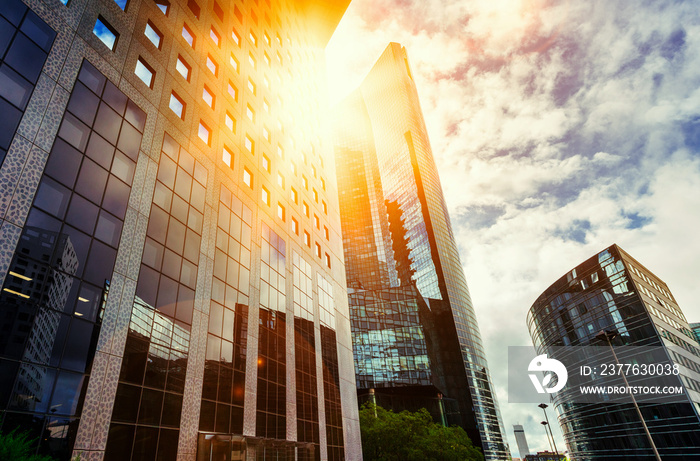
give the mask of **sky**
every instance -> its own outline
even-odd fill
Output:
[[[484,342],[512,454],[518,456],[511,425],[523,424],[532,451],[549,448],[541,426],[542,412],[533,404],[509,404],[507,396],[507,346],[532,345],[526,325],[526,313],[541,292],[572,268],[615,242],[667,283],[689,322],[700,321],[700,284],[696,283],[700,254],[700,134],[700,12],[696,3],[678,1],[588,2],[533,0],[353,0],[326,49],[330,99],[336,102],[357,87],[390,41],[399,42],[407,48],[441,181]],[[553,424],[559,449],[565,445],[557,424]]]

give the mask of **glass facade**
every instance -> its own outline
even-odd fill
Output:
[[[590,346],[601,345],[596,336],[601,330],[617,332],[617,337],[612,340],[612,346],[658,346],[663,348],[664,362],[677,364],[680,371],[673,385],[685,387],[684,401],[668,403],[643,402],[639,404],[644,419],[662,459],[694,459],[700,456],[700,349],[693,333],[667,285],[618,246],[613,245],[573,269],[548,288],[532,306],[528,315],[528,328],[539,354],[545,353],[553,346]],[[633,403],[589,404],[569,402],[566,393],[556,393],[554,403],[570,455],[578,460],[656,459]]]
[[[352,352],[333,157],[320,132],[326,113],[324,48],[350,1],[292,2],[222,2],[218,0],[120,1],[38,1],[3,0],[0,4],[0,187],[0,370],[6,378],[0,384],[0,431],[27,430],[35,451],[62,461],[75,458],[116,460],[358,459],[361,455]]]
[[[458,411],[450,411],[450,419],[462,425],[476,444],[482,446],[487,459],[502,459],[508,456],[502,424],[494,396],[478,327],[459,257],[406,52],[399,44],[391,43],[380,57],[360,87],[343,102],[336,113],[334,142],[338,174],[341,215],[354,340],[355,363],[360,396],[372,389],[383,395],[392,395],[390,401],[406,401],[396,396],[411,389],[430,405],[440,396],[457,403]]]

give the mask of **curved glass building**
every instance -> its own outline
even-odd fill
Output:
[[[425,407],[444,422],[463,426],[476,445],[482,445],[486,459],[508,459],[509,455],[475,315],[459,256],[406,51],[399,43],[390,43],[359,88],[340,104],[336,114],[334,142],[339,189],[341,217],[358,390],[361,400],[367,398],[371,389],[379,404],[397,409]]]
[[[668,377],[673,386],[683,386],[683,393],[671,400],[660,398],[654,401],[637,397],[642,415],[662,459],[700,459],[700,347],[676,301],[665,283],[615,244],[574,268],[549,287],[530,308],[527,321],[530,333],[538,354],[551,354],[561,346],[603,346],[609,351],[606,341],[601,343],[600,331],[615,332],[612,347],[619,351],[619,346],[644,346],[645,350],[656,351],[658,361],[676,366],[680,374]],[[581,461],[627,459],[654,460],[655,456],[641,420],[630,398],[615,399],[609,403],[576,403],[572,391],[565,390],[554,394],[554,403],[571,458]],[[634,357],[628,357],[620,363],[634,362]],[[607,385],[606,378],[595,378]],[[581,360],[580,365],[590,365]],[[572,380],[570,367],[569,385]]]

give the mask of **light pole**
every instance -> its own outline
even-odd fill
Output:
[[[548,425],[549,426],[549,430],[554,448],[554,453],[558,455],[558,452],[554,438],[551,428],[549,424],[548,417],[546,411],[546,407],[547,409],[548,405],[542,403],[537,406],[541,408],[542,408],[545,418],[547,425],[546,423],[545,428],[546,430]]]
[[[629,393],[629,394],[642,424],[657,461],[661,461],[661,458],[659,454],[649,430],[640,409],[632,392]],[[597,339],[605,339],[611,351],[618,369],[620,364],[610,340],[614,338],[619,334],[616,331],[602,330],[594,337]],[[624,373],[621,373],[626,388],[629,389],[629,384]]]
[[[548,442],[550,446],[550,450],[552,450],[552,444],[549,433],[547,429],[547,427],[548,423],[546,421],[542,421],[541,423],[544,427],[546,436],[547,436]]]

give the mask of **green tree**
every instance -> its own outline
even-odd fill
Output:
[[[395,413],[369,403],[364,405],[360,411],[360,421],[363,455],[364,461],[480,461],[484,459],[479,449],[474,446],[464,430],[460,426],[446,427],[436,424],[426,409],[422,409],[415,413],[407,411]]]
[[[33,454],[34,448],[34,440],[30,439],[27,432],[18,432],[14,430],[5,434],[0,434],[0,460],[17,461],[55,461],[51,457]]]

